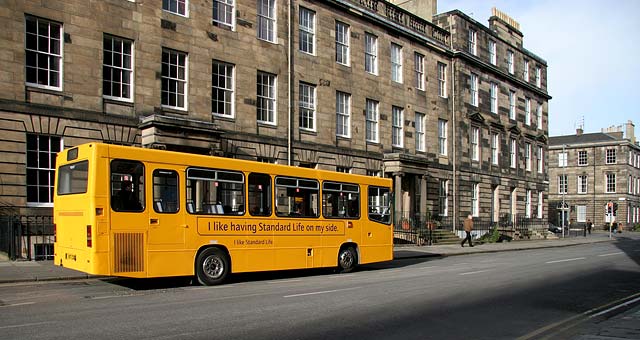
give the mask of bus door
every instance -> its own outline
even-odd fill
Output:
[[[185,223],[184,209],[180,207],[179,175],[177,170],[164,168],[149,169],[151,181],[151,202],[152,206],[148,209],[149,245],[167,245],[171,248],[175,248],[182,249],[185,241],[185,233],[187,226]]]

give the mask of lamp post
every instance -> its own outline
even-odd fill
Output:
[[[561,224],[562,232],[562,236],[564,239],[565,235],[565,197],[566,189],[568,186],[566,175],[566,167],[568,159],[566,158],[568,158],[565,152],[565,148],[566,144],[562,145],[563,168],[562,185],[563,183],[562,192],[562,201],[561,212],[562,218],[561,216],[562,226]]]

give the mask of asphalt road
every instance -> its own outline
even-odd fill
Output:
[[[351,274],[335,274],[325,271],[298,271],[234,276],[228,284],[215,287],[192,286],[183,280],[90,280],[11,284],[0,285],[0,339],[342,339],[346,338],[381,339],[526,339],[543,335],[553,338],[562,325],[603,309],[608,304],[640,292],[640,241],[623,239],[615,242],[570,247],[434,258],[398,260],[389,263],[367,266]]]

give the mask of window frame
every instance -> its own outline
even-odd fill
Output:
[[[605,180],[604,187],[605,185],[605,193],[616,193],[616,174],[614,173],[608,172],[604,174]]]
[[[509,119],[513,120],[517,120],[516,105],[517,100],[516,96],[516,92],[510,89],[509,94]]]
[[[479,161],[480,159],[480,128],[476,126],[472,126],[471,128],[470,135],[470,142],[469,142],[471,150],[470,149],[471,160],[474,161]]]
[[[605,150],[605,164],[616,164],[617,159],[616,150],[615,148],[608,148],[606,149]]]
[[[31,133],[27,133],[25,143],[25,189],[26,193],[25,198],[28,207],[53,207],[54,193],[54,187],[56,172],[56,165],[57,153],[64,150],[64,142],[63,137],[54,135]],[[35,189],[35,200],[32,200],[34,191]],[[46,138],[46,142],[44,145],[42,140]],[[46,189],[46,199],[43,197],[45,192]]]
[[[496,114],[498,114],[498,92],[499,92],[498,88],[498,84],[494,82],[490,82],[490,99],[491,113]]]
[[[470,76],[470,105],[477,107],[478,107],[479,103],[479,97],[478,90],[479,82],[478,77],[475,73],[471,73]]]
[[[336,90],[336,136],[344,138],[351,138],[351,94],[344,92]],[[344,133],[340,133],[341,130]]]
[[[448,145],[447,141],[448,133],[448,121],[443,119],[438,119],[438,137],[439,155],[442,156],[447,156],[448,154]]]
[[[437,63],[438,71],[438,86],[439,96],[442,98],[447,98],[447,70],[446,72],[447,65],[443,63],[439,62]]]
[[[102,96],[107,99],[131,103],[134,101],[134,82],[135,78],[134,74],[135,50],[134,42],[128,39],[117,37],[112,35],[104,34],[103,39],[102,77]],[[106,88],[105,84],[107,81],[105,76],[105,72],[107,68],[111,71],[111,75],[115,71],[120,72],[120,82],[114,81],[113,74],[108,82],[111,84],[119,84],[121,96],[114,96],[112,90],[110,94],[105,94]],[[105,44],[109,38],[109,40],[114,47],[117,40],[121,45],[119,53],[112,48],[110,52],[114,55],[119,54],[121,58],[120,66],[113,65],[115,60],[114,56],[111,57],[112,65],[105,64],[107,51]],[[125,46],[127,42],[129,45],[128,61],[130,66],[129,68],[124,67],[127,54],[125,52]],[[128,92],[128,97],[122,95],[125,84],[129,87]],[[128,74],[128,83],[125,83],[122,75],[126,73]]]
[[[492,153],[491,164],[496,166],[499,165],[500,142],[500,134],[496,132],[492,132],[494,133],[491,133],[491,147]]]
[[[497,65],[497,48],[496,41],[491,39],[489,39],[488,44],[489,61],[493,66]]]
[[[404,148],[404,143],[404,112],[403,108],[396,106],[392,106],[392,147]]]
[[[391,75],[391,81],[398,83],[403,83],[403,47],[400,45],[395,43],[391,43],[390,48],[390,53]]]
[[[316,85],[300,82],[299,85],[299,129],[307,131],[315,132],[317,127],[316,124],[316,112],[317,108]],[[311,124],[313,126],[308,126]]]
[[[580,194],[587,194],[588,192],[588,175],[579,174],[578,176],[577,174],[577,193]]]
[[[468,52],[475,56],[477,55],[477,32],[478,31],[473,28],[469,28],[468,33]]]
[[[335,37],[336,59],[336,63],[346,66],[350,66],[350,25],[340,21],[335,21]]]
[[[531,100],[529,97],[525,97],[525,125],[530,126],[531,126]]]
[[[350,183],[329,181],[322,181],[322,191],[321,195],[322,203],[322,217],[329,219],[359,219],[361,215],[360,207],[361,201],[361,192],[360,185],[354,183]],[[345,207],[344,213],[340,214],[340,198],[344,197],[343,194],[354,194],[356,197],[355,202],[356,204],[352,207]],[[324,195],[327,192],[337,194],[339,198],[337,204],[338,214],[328,214],[329,210],[328,205],[328,197]],[[349,213],[352,208],[355,207],[355,214]],[[339,187],[337,188],[328,188],[329,185]],[[347,202],[352,202],[352,199]]]
[[[277,11],[276,0],[258,0],[257,5],[257,20],[256,27],[257,25],[256,33],[258,39],[272,43],[277,43]],[[266,8],[266,13],[264,12]]]
[[[277,124],[277,75],[262,71],[258,71],[256,83],[257,91],[256,93],[257,97],[256,110],[257,116],[256,118],[259,123],[276,126]],[[266,113],[267,117],[271,116],[271,120],[260,119],[264,117]],[[263,104],[267,104],[265,109]],[[263,82],[266,78],[267,82]],[[271,79],[273,82],[271,85]]]
[[[212,22],[216,25],[226,27],[235,32],[236,12],[236,0],[213,0],[212,9]],[[216,8],[218,10],[216,13]],[[230,9],[230,11],[227,10]]]
[[[189,17],[189,0],[163,0],[162,3],[162,10],[172,14],[177,15],[184,17]],[[171,6],[174,2],[177,9],[173,10],[170,7],[168,8],[165,7],[165,4]],[[180,4],[183,4],[184,8],[184,12],[180,12]]]
[[[25,40],[24,44],[25,62],[25,85],[38,88],[55,91],[63,91],[64,67],[64,27],[62,23],[30,15],[25,15],[25,30],[24,28]],[[45,51],[41,51],[39,47],[40,37],[46,38],[47,47]],[[46,84],[41,83],[40,79],[39,70],[46,70]],[[46,57],[47,64],[46,68],[40,67],[39,62],[41,54]],[[42,35],[40,31],[41,23],[46,23],[47,27],[46,36]],[[29,70],[34,68],[35,81],[29,81]],[[35,32],[29,32],[30,21],[35,22]],[[54,79],[50,74],[56,73],[55,81],[58,85],[51,85]],[[59,53],[51,52],[51,46],[57,47]],[[52,26],[57,27],[57,36],[52,33]],[[29,46],[31,41],[36,44],[32,49]],[[28,37],[35,35],[34,40]],[[52,44],[52,41],[57,41],[57,44]],[[54,63],[57,69],[51,67]],[[29,62],[30,58],[35,64]],[[31,59],[29,55],[34,55]],[[51,62],[53,59],[56,63]]]
[[[368,74],[378,75],[378,36],[365,32],[365,72],[370,73]]]
[[[423,91],[425,90],[425,56],[418,52],[414,52],[414,71],[415,79],[416,83],[415,84],[416,89]]]
[[[558,175],[558,194],[567,194],[568,192],[568,175],[564,174],[560,174],[562,175]]]
[[[588,152],[585,150],[579,150],[578,153],[578,158],[577,165],[580,166],[588,166]]]
[[[426,152],[425,137],[425,122],[426,114],[419,112],[415,112],[415,135],[416,133],[415,141],[416,151],[422,152]]]
[[[183,111],[188,111],[188,90],[189,68],[188,54],[187,53],[163,47],[162,50],[161,93],[161,107]],[[165,54],[167,54],[169,59],[168,64],[170,68],[178,68],[174,71],[178,77],[170,77],[171,71],[168,76],[164,73],[165,67]],[[178,92],[170,92],[169,87],[175,83],[177,85],[182,84],[183,91],[182,95]],[[170,103],[169,95],[175,96],[176,104],[178,104],[180,96],[183,96],[184,106],[172,105]],[[177,64],[172,64],[170,58],[174,55],[176,56]],[[184,76],[182,80],[179,76],[180,68],[184,69],[183,74]],[[167,93],[167,99],[169,104],[164,104],[164,93]],[[183,56],[184,61],[184,65],[180,65],[180,57]],[[165,89],[165,81],[171,82],[167,84],[167,89]],[[178,91],[177,86],[174,91]]]
[[[299,40],[298,49],[299,51],[306,54],[315,56],[316,46],[316,12],[303,6],[299,6],[298,25],[298,42]]]
[[[508,73],[512,75],[515,73],[515,56],[513,51],[511,50],[507,50],[507,63]]]
[[[365,104],[365,120],[366,128],[365,126],[366,135],[365,137],[367,142],[374,143],[379,143],[379,117],[380,119],[379,111],[379,102],[375,100],[367,98]]]
[[[212,62],[212,79],[211,86],[212,90],[211,97],[211,110],[213,115],[219,117],[233,119],[235,118],[235,95],[236,97],[235,88],[235,65],[230,63],[214,59]],[[230,111],[230,113],[224,113],[216,112],[215,108],[220,105],[215,105],[215,103],[222,103],[225,112],[227,109],[227,104]],[[214,79],[224,79],[227,86],[225,87],[220,86],[220,81],[214,82]],[[217,95],[223,93],[222,102]],[[229,95],[229,103],[227,103],[227,95]],[[219,72],[224,69],[224,74]]]

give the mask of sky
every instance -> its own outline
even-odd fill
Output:
[[[548,67],[548,93],[553,97],[549,102],[549,136],[574,134],[576,128],[582,125],[585,133],[600,132],[601,128],[621,125],[629,120],[634,121],[636,139],[639,135],[640,126],[640,0],[438,0],[438,13],[457,9],[488,27],[488,20],[491,15],[491,8],[496,7],[520,23],[524,48],[546,60]]]

